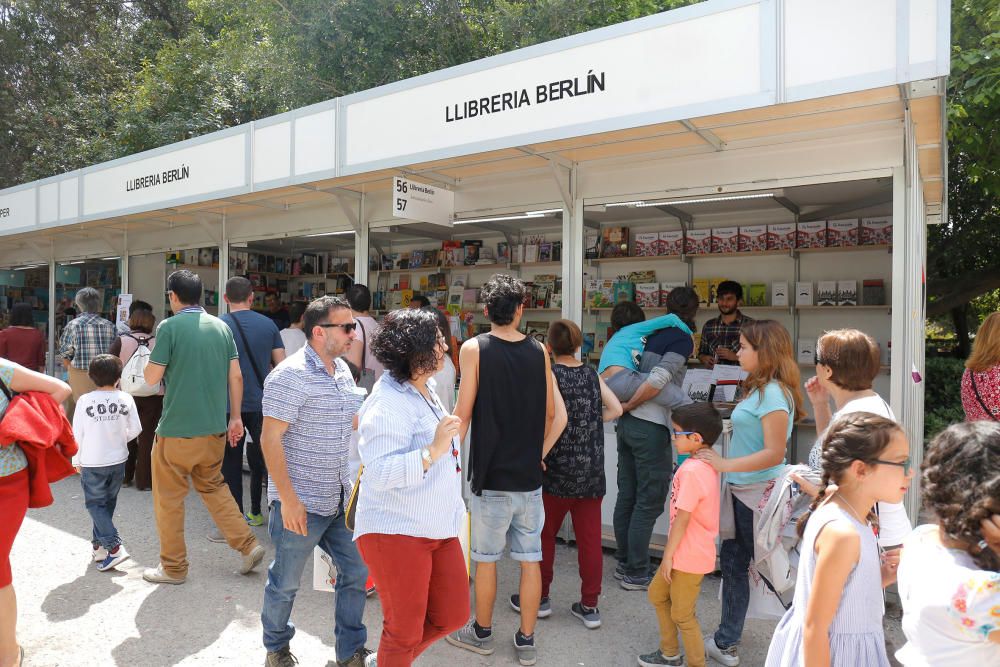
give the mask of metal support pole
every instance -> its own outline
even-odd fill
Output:
[[[575,322],[582,322],[583,308],[584,220],[584,201],[579,192],[578,181],[578,167],[574,164],[569,173],[569,202],[573,206],[564,206],[562,217],[563,244],[562,257],[562,288],[563,294],[562,317]]]
[[[50,238],[49,277],[48,283],[49,293],[48,324],[48,351],[46,368],[46,372],[50,375],[57,376],[56,370],[57,366],[55,355],[56,347],[55,315],[56,303],[56,264],[54,258],[54,253],[53,242]]]
[[[369,275],[369,268],[368,264],[370,251],[370,228],[365,208],[367,194],[362,194],[359,200],[358,225],[355,235],[355,268],[354,279],[355,283],[368,285]]]
[[[228,273],[229,267],[229,242],[227,226],[227,215],[223,213],[221,219],[221,239],[219,245],[219,262],[217,294],[218,302],[218,315],[221,316],[226,312],[226,306],[225,301],[222,297],[226,283],[229,277]]]

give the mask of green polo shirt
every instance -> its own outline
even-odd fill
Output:
[[[183,311],[161,322],[156,331],[156,342],[150,354],[150,362],[165,366],[165,391],[162,414],[156,432],[160,437],[193,437],[224,433],[227,429],[227,410],[228,376],[230,360],[239,358],[231,331],[225,323],[201,309]]]

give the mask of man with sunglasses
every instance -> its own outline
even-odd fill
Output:
[[[345,524],[344,512],[352,489],[348,467],[349,445],[355,417],[364,399],[365,391],[357,387],[343,356],[356,341],[356,324],[349,304],[339,297],[323,296],[310,303],[303,316],[306,345],[277,366],[265,379],[262,405],[263,417],[262,446],[269,474],[268,495],[271,515],[267,526],[276,554],[269,568],[261,616],[267,667],[290,667],[298,662],[290,652],[290,642],[296,631],[289,618],[305,565],[318,545],[337,566],[335,624],[337,666],[364,667],[375,664],[375,655],[365,647],[368,633],[363,621],[368,571]]]

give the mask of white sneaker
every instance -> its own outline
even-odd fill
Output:
[[[92,558],[94,562],[99,563],[103,561],[107,558],[108,552],[104,547],[99,545],[95,545],[92,549]]]
[[[706,656],[727,667],[736,667],[741,663],[737,651],[738,646],[733,646],[726,649],[720,648],[716,643],[712,634],[704,636],[704,643]]]
[[[103,572],[112,569],[117,565],[131,557],[121,543],[115,550],[108,552],[106,558],[98,564],[97,569]]]
[[[149,568],[144,571],[143,576],[144,580],[151,583],[179,585],[184,583],[187,578],[178,578],[172,577],[164,572],[161,564],[154,568]]]
[[[251,551],[246,554],[241,556],[241,565],[238,574],[245,575],[249,573],[262,561],[265,554],[265,550],[263,546],[258,543]]]

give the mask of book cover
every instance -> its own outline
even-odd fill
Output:
[[[266,268],[262,270],[264,270],[271,273],[275,272],[275,261],[276,259],[274,255],[267,255],[265,260],[265,264]]]
[[[198,252],[198,266],[212,266],[213,248],[201,248]]]
[[[862,303],[865,305],[885,305],[886,297],[884,282],[882,279],[864,279],[862,286]]]
[[[699,304],[706,307],[710,302],[710,279],[704,278],[702,279],[694,279],[693,283],[693,287],[699,298]]]
[[[548,262],[552,261],[552,242],[543,242],[538,245],[538,262]]]
[[[539,261],[539,244],[526,244],[524,247],[524,256],[523,263],[535,263]]]
[[[497,263],[507,263],[511,261],[510,256],[510,245],[506,242],[497,242]]]
[[[461,302],[462,308],[466,310],[470,310],[474,309],[477,302],[478,290],[474,288],[467,288],[463,290]]]
[[[601,235],[596,233],[587,233],[585,236],[585,250],[584,259],[595,259],[600,257],[601,239]]]
[[[818,281],[816,289],[816,305],[823,306],[833,306],[837,305],[837,281]],[[798,304],[801,305],[809,305],[807,304]]]
[[[409,273],[402,273],[398,275],[398,285],[400,290],[408,290],[412,289],[411,276]]]
[[[819,248],[826,247],[827,226],[825,221],[813,221],[811,222],[803,222],[797,223],[796,236],[796,248]]]
[[[682,230],[670,230],[668,231],[662,231],[658,233],[658,243],[657,254],[666,256],[675,255],[680,255],[684,253],[684,234]]]
[[[718,301],[717,297],[718,287],[720,283],[724,282],[728,278],[720,277],[709,278],[709,291],[708,295],[709,299],[709,304],[714,304]]]
[[[859,241],[859,223],[857,219],[843,219],[841,220],[831,220],[827,221],[827,247],[846,247],[857,246]]]
[[[212,249],[212,262],[211,266],[215,267],[219,267],[220,257],[220,249],[217,247]]]
[[[409,263],[409,268],[418,268],[422,266],[423,258],[423,250],[414,250],[410,252]]]
[[[629,272],[626,279],[630,282],[637,283],[650,283],[656,281],[656,277],[655,270],[643,270],[639,271],[633,271]]]
[[[777,281],[771,283],[771,306],[784,307],[789,305],[789,287],[788,282],[782,281]]]
[[[727,227],[723,228],[713,228],[711,231],[711,253],[716,254],[737,252],[739,231],[739,227]]]
[[[562,257],[562,241],[553,241],[552,244],[552,254],[551,261],[561,261]]]
[[[653,283],[639,283],[635,285],[635,302],[641,307],[660,307],[659,292],[659,283]]]
[[[626,281],[615,281],[613,288],[613,298],[612,300],[615,304],[627,301],[635,301],[635,287],[634,283]]]
[[[800,364],[807,365],[813,365],[815,362],[815,345],[816,341],[806,338],[800,338],[797,342],[797,359]]]
[[[860,230],[860,245],[892,245],[892,216],[885,217],[876,217],[862,218]]]
[[[419,290],[422,294],[427,292],[429,289],[429,275],[420,275],[418,285],[419,283]]]
[[[690,228],[685,236],[684,247],[685,254],[710,254],[711,250],[711,229],[694,230]]]
[[[789,250],[795,248],[796,236],[796,227],[795,223],[767,224],[766,250]]]
[[[481,240],[466,240],[463,245],[465,254],[463,260],[463,264],[467,266],[475,265],[479,258],[479,251],[483,244]]]
[[[763,251],[767,249],[767,225],[751,225],[745,226],[741,225],[738,230],[737,252],[750,252]]]
[[[857,305],[857,280],[839,280],[837,283],[837,299],[838,305],[845,306],[853,306]]]
[[[549,308],[562,308],[562,293],[553,293],[550,297]]]
[[[412,299],[413,295],[413,289],[402,289],[398,292],[400,295],[400,308],[408,308]]]
[[[602,230],[601,257],[624,257],[629,255],[629,229],[626,227],[607,227]]]
[[[797,307],[813,305],[813,286],[812,282],[795,282],[796,295],[796,299],[795,303]]]
[[[634,256],[640,257],[653,256],[657,255],[659,232],[642,232],[634,234]]]
[[[763,307],[767,305],[767,285],[762,283],[753,283],[748,286],[746,297],[746,305],[749,307]]]
[[[661,307],[666,307],[669,293],[674,289],[678,287],[686,287],[686,282],[671,281],[669,282],[661,282],[659,292],[659,301],[658,305]]]
[[[275,273],[285,273],[285,258],[281,257],[276,257],[275,266]]]
[[[602,308],[611,307],[615,304],[611,301],[613,290],[614,281],[605,279],[588,279],[585,284],[586,292],[586,301],[585,306],[589,308]]]
[[[184,256],[183,263],[187,265],[196,266],[198,265],[198,249],[184,250]]]

